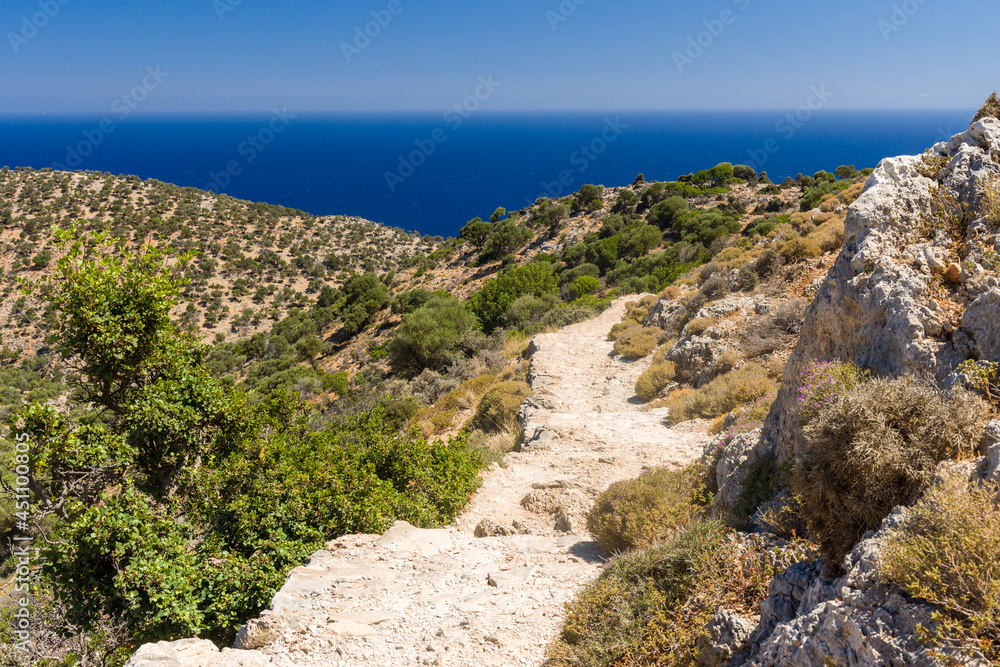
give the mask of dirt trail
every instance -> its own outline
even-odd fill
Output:
[[[700,423],[672,429],[664,425],[666,410],[639,411],[631,388],[649,361],[628,363],[612,356],[606,333],[624,314],[626,297],[596,319],[537,337],[529,380],[536,394],[522,407],[527,437],[522,451],[508,455],[504,467],[494,466],[485,476],[483,486],[451,528],[427,531],[399,523],[384,535],[352,535],[334,541],[293,572],[267,612],[248,625],[240,639],[253,651],[225,651],[215,665],[306,665],[368,667],[427,665],[474,667],[543,664],[545,647],[561,628],[565,603],[599,574],[604,560],[586,530],[584,517],[595,497],[613,481],[636,476],[645,466],[684,465],[698,457],[707,438]],[[150,653],[150,661],[134,660],[133,665],[165,665]]]

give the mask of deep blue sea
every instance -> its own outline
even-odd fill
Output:
[[[100,170],[224,192],[238,198],[283,205],[320,215],[351,214],[426,234],[452,236],[473,216],[488,217],[497,206],[518,210],[539,197],[567,195],[586,183],[626,185],[641,171],[649,179],[667,180],[726,161],[766,170],[773,181],[851,163],[859,168],[873,166],[885,156],[916,153],[966,128],[975,111],[806,111],[798,111],[562,113],[507,114],[309,115],[282,112],[240,117],[125,117],[127,109],[113,110],[107,117],[0,117],[0,165]]]

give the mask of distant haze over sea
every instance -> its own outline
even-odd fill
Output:
[[[650,180],[667,180],[726,161],[765,170],[773,181],[851,163],[858,168],[873,167],[882,157],[916,153],[966,128],[975,110],[891,111],[812,111],[804,107],[797,110],[732,112],[614,112],[499,114],[457,109],[441,114],[305,115],[281,108],[260,116],[209,117],[129,117],[114,109],[105,117],[0,117],[0,165],[97,170],[224,192],[238,198],[287,206],[319,215],[353,215],[431,235],[454,236],[470,217],[488,217],[498,205],[516,211],[539,197],[568,195],[584,184],[628,185],[640,171]]]

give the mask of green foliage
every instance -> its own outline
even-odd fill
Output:
[[[473,244],[477,249],[481,249],[484,245],[487,239],[493,230],[493,224],[483,221],[481,218],[477,217],[468,222],[465,226],[462,227],[459,233],[460,238]]]
[[[394,314],[407,314],[412,312],[423,306],[434,296],[434,292],[420,287],[400,293],[392,300],[391,309]]]
[[[634,388],[636,396],[645,401],[651,400],[654,398],[673,381],[676,374],[675,364],[669,361],[665,361],[654,365],[638,377]]]
[[[484,261],[496,260],[516,252],[526,245],[533,237],[532,231],[523,225],[509,219],[496,223],[485,242],[481,258]]]
[[[484,395],[471,422],[472,427],[487,432],[496,432],[502,430],[515,420],[520,406],[533,392],[527,383],[520,381],[505,381],[494,386]]]
[[[776,389],[776,384],[769,378],[765,368],[752,364],[732,370],[714,379],[706,385],[695,391],[681,392],[669,399],[667,406],[670,410],[670,421],[675,424],[695,418],[711,418],[725,414],[737,407],[773,393]]]
[[[674,196],[658,203],[651,208],[647,215],[647,220],[650,224],[658,227],[662,230],[673,229],[678,219],[689,211],[689,205],[687,201],[680,197]]]
[[[340,314],[345,331],[350,335],[355,335],[366,327],[378,311],[389,305],[388,290],[384,283],[373,273],[367,273],[363,275],[355,275],[349,278],[343,285],[343,289],[346,299]]]
[[[989,401],[995,408],[1000,406],[1000,362],[980,361],[970,359],[963,362],[959,365],[959,369],[964,375],[969,386]]]
[[[816,179],[815,184],[804,189],[804,193],[800,203],[800,211],[808,211],[814,209],[819,205],[823,197],[828,194],[836,194],[850,187],[852,181],[837,181],[833,180],[833,175],[825,172],[818,172],[816,176],[822,176],[822,179]],[[829,175],[829,179],[824,177]]]
[[[488,334],[502,324],[502,318],[517,298],[529,294],[538,297],[556,291],[557,287],[552,265],[548,263],[534,262],[504,272],[485,282],[480,290],[469,297],[467,307],[477,316],[483,327],[484,331]]]
[[[197,563],[187,545],[192,536],[190,528],[174,521],[140,492],[128,486],[119,496],[106,496],[101,504],[83,509],[64,529],[63,538],[70,549],[60,545],[51,545],[44,552],[43,573],[57,583],[56,597],[68,605],[71,620],[89,630],[104,615],[125,621],[137,642],[193,635],[206,628],[204,608],[199,608],[198,582],[200,578]]]
[[[553,232],[558,229],[562,221],[566,219],[570,214],[570,207],[563,204],[556,204],[548,207],[535,218],[538,223],[543,225]]]
[[[724,185],[732,179],[734,175],[734,166],[730,163],[721,163],[708,170],[703,170],[695,173],[690,182],[695,185],[701,185],[709,183],[716,187]]]
[[[598,211],[603,207],[602,198],[605,186],[601,185],[584,184],[575,196],[573,200],[572,208],[574,213],[582,211]]]
[[[460,354],[471,350],[470,334],[476,329],[477,323],[475,316],[454,297],[435,296],[419,308],[404,317],[386,348],[393,371],[407,377],[414,377],[427,369],[441,371]]]
[[[802,497],[804,517],[817,536],[832,568],[836,567],[865,531],[875,529],[895,506],[913,503],[930,482],[938,463],[947,458],[958,460],[970,458],[979,451],[988,411],[980,398],[962,389],[955,389],[948,397],[934,387],[906,375],[896,379],[875,379],[855,386],[808,421],[803,429],[804,441],[792,471],[791,488]]]
[[[736,217],[717,209],[702,209],[690,212],[681,216],[675,221],[674,229],[683,241],[690,244],[700,244],[707,247],[718,238],[726,235],[738,233],[741,229],[740,223]]]
[[[633,259],[644,256],[651,250],[662,244],[662,234],[657,227],[650,225],[633,225],[622,231],[619,252],[619,257],[623,259]]]
[[[636,549],[644,549],[671,538],[680,530],[690,527],[703,513],[705,499],[699,486],[699,476],[694,469],[673,470],[660,468],[644,471],[638,478],[616,482],[599,496],[587,516],[587,528],[604,551],[615,553]]]
[[[581,275],[575,279],[569,287],[569,296],[572,301],[582,296],[597,292],[602,287],[599,279],[590,275]]]
[[[997,484],[971,485],[959,475],[952,473],[930,488],[922,499],[908,511],[899,529],[891,533],[880,553],[879,576],[884,583],[900,586],[910,595],[940,606],[946,611],[934,614],[937,628],[926,637],[933,646],[952,649],[967,655],[979,650],[991,662],[1000,662],[1000,549],[1000,510]]]

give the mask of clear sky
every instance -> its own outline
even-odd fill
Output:
[[[3,0],[0,4],[0,113],[104,113],[124,95],[138,113],[267,111],[280,106],[299,111],[443,110],[477,92],[479,77],[498,83],[487,104],[490,110],[691,109],[780,109],[807,103],[813,87],[830,92],[829,108],[976,108],[1000,83],[1000,61],[995,48],[1000,6],[991,0],[843,0],[836,2],[617,0],[500,0],[461,3],[433,0]],[[374,37],[358,37],[366,28]]]

